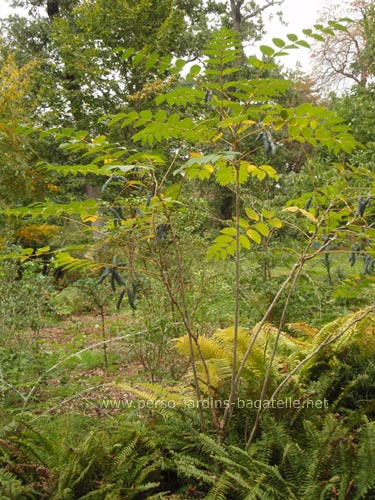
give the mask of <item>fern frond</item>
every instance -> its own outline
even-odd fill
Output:
[[[3,468],[0,468],[0,498],[12,500],[13,499],[30,498],[34,493],[31,487],[23,485],[21,481],[17,478],[15,474]]]
[[[163,407],[163,402],[170,401],[174,403],[174,407],[184,406],[184,400],[191,398],[192,392],[189,387],[178,387],[178,390],[174,387],[162,386],[155,384],[144,383],[141,389],[125,382],[121,382],[115,386],[118,387],[129,393],[133,394],[137,399],[149,402],[153,402],[153,408],[160,410],[165,409],[165,404]]]
[[[307,323],[303,322],[295,322],[293,323],[287,323],[285,326],[290,330],[298,334],[301,334],[308,337],[313,338],[316,336],[319,330],[316,328]]]
[[[205,359],[219,359],[227,356],[227,352],[211,338],[205,336],[201,336],[198,341],[199,343],[200,349]],[[175,345],[179,353],[189,357],[190,355],[189,339],[187,335],[176,339],[174,339]],[[196,357],[199,357],[198,349],[194,345],[194,350]]]
[[[223,457],[228,457],[228,453],[225,447],[217,442],[217,441],[206,434],[200,433],[198,438],[198,442],[200,447],[206,454],[210,455],[215,455]]]
[[[211,473],[206,470],[204,464],[200,463],[198,468],[198,465],[188,458],[191,458],[184,456],[176,461],[176,469],[178,474],[190,480],[193,478],[197,480],[202,481],[206,484],[211,485],[215,484],[217,477]]]
[[[334,343],[330,347],[333,351],[337,353],[341,352],[360,339],[364,339],[365,343],[362,347],[368,352],[375,352],[375,340],[372,335],[375,325],[375,314],[370,314],[363,319],[359,320],[369,308],[351,313],[337,319],[323,327],[316,336],[313,343],[317,345],[329,338],[333,337],[346,329],[346,332]]]
[[[80,500],[101,500],[104,498],[107,500],[121,500],[120,489],[120,485],[112,484],[106,484],[95,490],[85,495],[80,497]]]
[[[222,475],[210,490],[204,499],[205,500],[227,500],[228,497],[227,494],[232,488],[232,482],[231,478]]]
[[[354,478],[356,489],[356,499],[364,498],[368,491],[375,488],[375,476],[374,472],[375,468],[375,422],[370,422],[366,419],[364,424],[361,428],[358,453],[356,459],[357,466]]]
[[[2,425],[2,427],[0,429],[0,439],[5,439],[11,434],[15,432],[19,426],[19,424],[14,420],[12,420],[8,423],[10,424]]]
[[[114,466],[117,472],[119,469],[122,465],[130,456],[133,452],[137,444],[139,439],[139,435],[136,435],[127,445],[123,447],[119,454],[118,453],[114,462]]]
[[[222,346],[226,353],[231,353],[233,349],[234,331],[233,327],[217,330],[212,337],[218,344],[218,345]],[[243,356],[247,349],[250,339],[250,334],[249,330],[239,327],[237,337],[237,346],[239,355]]]

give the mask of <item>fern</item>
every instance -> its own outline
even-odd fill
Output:
[[[232,371],[233,341],[233,327],[217,331],[210,337],[200,337],[198,341],[206,366],[200,361],[196,362],[201,384],[201,389],[206,394],[212,394],[209,389],[213,389],[213,394],[217,398],[219,389],[229,383]],[[258,394],[261,382],[265,374],[266,367],[265,358],[269,353],[273,344],[273,337],[278,333],[276,329],[267,324],[261,330],[243,371],[243,379],[247,386],[249,393],[254,395]],[[302,342],[292,339],[284,333],[280,339],[281,355],[279,359],[285,360],[289,355],[297,353],[301,355],[306,345]],[[237,340],[238,348],[237,364],[239,366],[251,340],[251,335],[257,327],[250,331],[240,327]],[[188,336],[184,336],[175,340],[176,349],[182,354],[189,357],[190,353]],[[206,373],[208,367],[210,386],[209,388]],[[276,372],[274,368],[271,378],[276,378]],[[196,357],[199,359],[198,350],[195,346]],[[192,380],[192,373],[189,374],[188,382]]]
[[[375,351],[375,341],[371,333],[375,325],[375,314],[370,314],[365,318],[352,324],[356,320],[362,317],[366,310],[360,310],[339,318],[324,326],[314,338],[314,344],[317,345],[335,336],[341,331],[346,330],[344,334],[328,348],[335,353],[339,353],[352,346],[357,343],[363,349],[368,353]],[[357,342],[363,339],[365,341],[362,345]]]
[[[100,435],[98,436],[93,430],[80,445],[76,447],[69,447],[65,456],[65,460],[64,467],[59,472],[57,479],[56,492],[52,497],[57,499],[62,496],[64,491],[70,491],[74,492],[76,487],[85,481],[90,474],[92,474],[95,461],[98,460],[100,445]]]
[[[23,484],[16,476],[16,475],[9,471],[4,468],[0,468],[0,496],[2,500],[21,500],[34,497],[35,491],[29,486]]]
[[[179,475],[189,480],[193,479],[206,484],[211,485],[215,484],[216,479],[215,475],[207,471],[206,466],[203,462],[199,460],[189,456],[183,456],[176,459],[176,470]]]
[[[375,467],[375,422],[370,422],[365,419],[365,423],[361,428],[359,442],[359,446],[356,461],[357,464],[354,476],[354,481],[356,489],[355,498],[357,499],[366,498],[367,493],[371,490],[375,488],[375,477],[374,473]]]
[[[115,460],[114,461],[114,466],[117,471],[119,471],[119,470],[123,464],[130,456],[133,452],[139,440],[139,435],[136,435],[132,441],[124,447],[122,449],[117,455]]]
[[[228,496],[227,497],[228,492],[232,489],[232,478],[227,477],[225,476],[221,476],[205,497],[204,496],[205,500],[227,500]]]
[[[232,458],[228,459],[222,456],[216,456],[215,459],[223,464],[224,470],[223,475],[228,478],[232,479],[232,489],[242,496],[247,494],[250,499],[253,494],[253,498],[262,498],[270,494],[270,498],[296,498],[286,481],[279,472],[278,468],[258,459],[254,459],[249,453],[237,447],[232,446],[228,447]],[[258,494],[264,495],[259,497]]]
[[[221,455],[223,457],[228,457],[228,454],[225,448],[221,445],[214,439],[206,434],[200,433],[198,439],[198,444],[200,449],[205,453],[211,456],[217,454]]]

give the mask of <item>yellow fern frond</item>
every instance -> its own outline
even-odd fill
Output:
[[[319,330],[316,328],[304,322],[297,322],[293,323],[289,323],[285,326],[290,330],[298,334],[300,334],[313,338],[315,337]]]
[[[186,400],[191,399],[194,395],[190,388],[187,386],[172,387],[168,386],[162,387],[161,385],[155,384],[144,383],[142,388],[138,388],[128,383],[124,382],[115,385],[117,387],[132,395],[136,400],[145,402],[145,406],[151,408],[156,408],[160,407],[166,402],[165,406],[174,408],[175,407],[184,406]]]
[[[314,344],[318,345],[326,340],[334,337],[344,331],[342,336],[335,342],[331,345],[331,349],[337,353],[341,352],[354,344],[358,345],[359,349],[370,354],[375,352],[375,314],[372,313],[361,320],[360,319],[367,310],[363,309],[346,315],[337,319],[323,327],[316,336],[314,340]]]
[[[198,341],[201,351],[205,359],[222,358],[227,354],[224,349],[210,338],[205,336],[201,336]],[[190,357],[190,351],[189,338],[186,334],[185,336],[175,339],[174,340],[176,348],[180,354]],[[198,349],[194,343],[194,353],[198,360]]]

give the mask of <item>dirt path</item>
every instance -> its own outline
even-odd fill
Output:
[[[120,388],[119,383],[124,382],[130,383],[138,376],[142,369],[141,365],[135,361],[131,354],[131,345],[124,340],[106,344],[109,367],[105,369],[103,347],[99,344],[103,339],[101,316],[97,315],[89,315],[73,315],[56,324],[43,328],[38,332],[29,333],[23,338],[44,352],[59,353],[56,362],[50,366],[58,365],[37,388],[33,404],[35,410],[40,416],[48,414],[59,414],[69,412],[77,412],[81,414],[99,417],[110,417],[124,410],[120,407],[116,407],[116,402],[132,400],[132,395]],[[105,317],[105,339],[109,340],[126,334],[131,324],[130,314],[113,314]],[[111,403],[102,403],[104,400]]]

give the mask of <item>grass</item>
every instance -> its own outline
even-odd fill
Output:
[[[106,306],[105,326],[107,339],[146,328],[147,332],[141,336],[108,345],[107,351],[109,363],[108,370],[104,365],[103,349],[98,347],[79,353],[79,351],[102,341],[102,329],[101,318],[95,311],[80,314],[51,323],[51,316],[42,321],[47,325],[36,334],[29,330],[8,336],[8,342],[2,349],[2,367],[6,381],[14,387],[3,387],[5,405],[12,404],[14,412],[23,411],[23,401],[17,390],[25,396],[35,384],[36,389],[26,408],[40,413],[85,390],[89,387],[119,382],[170,382],[182,375],[183,370],[175,370],[176,359],[170,339],[185,333],[183,325],[177,321],[172,328],[160,301],[154,311],[149,309],[145,300],[139,297],[139,314],[134,315],[130,312],[112,313],[113,304]],[[349,266],[347,251],[332,250],[330,254],[332,283],[330,284],[323,256],[307,264],[288,311],[287,322],[304,320],[318,326],[346,311],[350,305],[331,300],[334,290],[341,285],[343,279],[355,272],[361,272],[362,262],[358,258],[354,268]],[[189,307],[196,309],[195,322],[200,325],[202,333],[210,333],[218,328],[231,326],[233,303],[231,296],[232,262],[214,264],[189,285]],[[272,281],[265,284],[258,255],[248,253],[241,261],[243,280],[241,284],[241,323],[246,327],[253,327],[279,284],[289,272],[288,262],[278,262],[272,270]],[[280,313],[276,310],[272,320],[276,323]],[[68,358],[51,372],[50,367]],[[280,252],[275,252],[275,259],[280,260]],[[61,408],[69,409],[69,403]],[[305,315],[301,319],[302,309]]]

